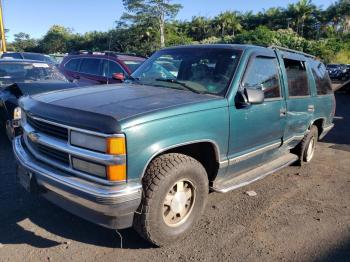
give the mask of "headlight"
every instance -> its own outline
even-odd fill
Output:
[[[71,145],[72,145],[96,151],[113,155],[122,155],[126,154],[126,148],[125,137],[101,137],[76,131],[71,131],[70,136],[70,141]]]
[[[79,147],[103,153],[113,155],[126,155],[126,142],[124,136],[118,137],[107,137],[98,136],[77,131],[71,131],[70,136],[70,144]],[[73,157],[72,162],[73,168],[87,173],[106,178],[111,181],[126,181],[126,164],[110,165],[105,166],[87,161],[79,159]]]
[[[71,131],[70,136],[70,143],[75,146],[93,150],[96,151],[104,153],[107,151],[107,145],[106,140],[105,138],[80,132],[75,131]]]
[[[22,109],[20,107],[16,107],[14,110],[13,117],[14,120],[20,120],[22,116]]]

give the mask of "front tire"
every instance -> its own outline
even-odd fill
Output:
[[[208,180],[206,172],[203,166],[198,161],[191,157],[181,154],[173,153],[162,155],[154,159],[150,164],[143,179],[143,196],[139,210],[135,215],[134,224],[135,230],[144,238],[150,242],[158,246],[167,245],[180,240],[184,238],[191,230],[200,217],[205,206],[208,194]]]

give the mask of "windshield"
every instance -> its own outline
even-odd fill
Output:
[[[142,61],[124,61],[124,62],[128,67],[131,71],[132,72],[133,72],[144,62]]]
[[[24,60],[25,59],[39,61],[50,63],[54,63],[54,61],[50,56],[36,53],[23,53]]]
[[[19,63],[11,62],[2,62],[0,65],[0,86],[7,86],[17,82],[30,82],[46,80],[52,80],[67,81],[64,75],[59,72],[57,68],[52,65],[45,63],[37,63],[17,62]]]
[[[138,84],[150,85],[168,88],[187,90],[194,92],[224,96],[236,69],[242,51],[232,49],[222,48],[180,48],[163,50],[156,53],[136,70],[131,76],[136,79]]]

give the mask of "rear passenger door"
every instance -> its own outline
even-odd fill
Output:
[[[83,58],[80,65],[79,71],[79,75],[80,79],[78,79],[79,83],[82,84],[96,85],[100,84],[104,84],[107,82],[105,77],[103,77],[102,70],[103,59],[97,58]]]
[[[308,128],[313,118],[315,107],[311,91],[312,79],[309,77],[311,73],[306,60],[304,56],[293,54],[284,54],[283,59],[286,91],[287,95],[287,120],[284,139],[288,141],[295,141],[297,142],[301,140]]]

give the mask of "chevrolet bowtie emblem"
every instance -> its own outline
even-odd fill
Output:
[[[39,138],[39,135],[34,131],[31,132],[27,134],[29,135],[27,135],[32,142],[37,142]]]

